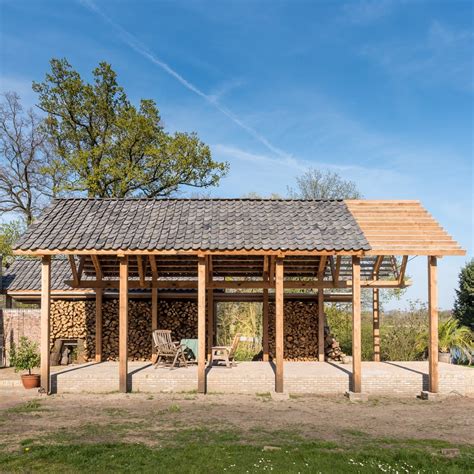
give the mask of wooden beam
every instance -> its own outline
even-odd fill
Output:
[[[336,264],[334,273],[333,286],[336,288],[339,280],[339,276],[341,267],[341,256],[338,255],[336,258]]]
[[[403,256],[401,265],[400,267],[399,276],[398,280],[399,284],[403,284],[405,277],[407,264],[408,262],[408,256]]]
[[[380,312],[379,289],[374,287],[373,292],[373,358],[374,362],[380,362]]]
[[[41,327],[40,331],[41,337],[41,387],[45,394],[50,394],[50,317],[51,295],[51,256],[43,256],[41,262]]]
[[[352,308],[352,356],[353,360],[352,381],[352,391],[357,393],[361,392],[361,300],[360,277],[360,257],[352,257],[352,293],[353,297]]]
[[[318,290],[318,358],[319,362],[325,362],[325,349],[324,351],[325,343],[325,339],[324,328],[325,324],[324,301],[324,291],[322,288]]]
[[[103,290],[99,288],[95,290],[95,324],[96,328],[95,341],[95,362],[102,362],[102,326],[103,328],[102,315]]]
[[[341,281],[335,286],[331,282],[327,281],[307,280],[308,281],[294,280],[288,280],[283,283],[285,289],[317,289],[322,288],[326,289],[336,287],[342,289],[352,287],[352,281],[348,280]],[[208,286],[214,289],[270,289],[275,287],[269,282],[249,280],[233,281],[228,281],[218,280]],[[149,288],[154,287],[164,289],[197,289],[199,283],[194,280],[185,281],[181,280],[160,280],[156,282],[145,281],[145,288]],[[119,288],[119,280],[105,280],[101,281],[91,280],[83,280],[76,287],[71,279],[64,282],[74,288],[88,289],[95,288]],[[411,280],[407,280],[400,285],[398,281],[388,280],[360,280],[360,286],[364,288],[404,288],[411,285]],[[142,288],[139,281],[131,280],[128,284],[130,289]]]
[[[73,281],[75,285],[78,285],[80,280],[77,269],[75,259],[73,255],[69,255],[68,257],[71,269],[71,272],[73,277]]]
[[[83,255],[81,255],[79,261],[78,274],[78,278],[79,284],[81,281],[86,257]]]
[[[95,270],[96,275],[96,279],[99,281],[103,279],[102,271],[99,259],[97,255],[91,255],[91,257]]]
[[[198,260],[198,386],[197,388],[199,393],[206,393],[206,388],[205,362],[206,354],[206,285],[207,261],[205,257],[200,257]]]
[[[274,256],[270,256],[269,267],[269,284],[273,286],[274,286],[275,280],[275,258]]]
[[[372,279],[378,279],[378,274],[381,266],[384,259],[384,256],[378,256],[375,261],[373,270],[372,275]]]
[[[156,256],[154,255],[149,255],[150,266],[152,274],[152,278],[156,281],[158,278],[158,272],[156,260]]]
[[[139,277],[139,281],[141,288],[145,287],[145,262],[146,262],[141,255],[137,255],[137,264]]]
[[[322,280],[324,277],[325,270],[327,259],[328,257],[323,255],[323,256],[320,257],[318,272],[319,275],[322,275],[322,278],[319,277],[317,278]]]
[[[283,285],[284,271],[284,266],[283,259],[277,258],[275,262],[275,357],[276,361],[275,382],[275,391],[281,394],[284,390],[284,365],[283,361],[284,357],[284,289]]]
[[[429,322],[429,391],[436,394],[439,390],[438,354],[438,298],[437,275],[437,258],[432,256],[428,258],[428,300]]]
[[[211,358],[211,354],[214,338],[214,301],[213,294],[214,296],[213,288],[211,287],[213,279],[213,265],[212,256],[207,256],[207,283],[208,287],[207,292],[207,358],[210,363]]]
[[[263,293],[262,316],[262,339],[263,359],[264,363],[269,361],[269,294],[268,289],[263,289]]]
[[[128,392],[128,386],[127,380],[128,376],[128,256],[124,256],[119,258],[120,266],[120,277],[119,300],[119,388],[120,392]]]

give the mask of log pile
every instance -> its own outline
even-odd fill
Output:
[[[313,361],[318,360],[318,308],[317,303],[313,303],[293,301],[288,301],[284,303],[284,359],[288,361]],[[330,332],[329,328],[325,326],[325,356],[326,360],[340,361],[344,355],[341,350],[339,344]],[[270,357],[274,359],[275,349],[275,307],[274,303],[269,303],[269,349]]]
[[[95,300],[84,301],[53,300],[51,306],[51,349],[57,339],[84,339],[84,354],[80,354],[87,360],[95,359]],[[151,334],[151,302],[147,300],[129,300],[129,359],[145,361],[150,359],[152,347]],[[158,308],[158,329],[171,329],[173,340],[179,340],[183,338],[197,338],[197,303],[190,301],[160,301]],[[119,346],[119,307],[117,298],[103,301],[102,315],[103,321],[103,331],[102,354],[103,360],[118,360]]]
[[[79,355],[90,361],[95,358],[95,300],[53,300],[51,306],[51,348],[57,339],[84,339],[84,354]],[[318,309],[316,303],[286,301],[284,312],[284,359],[291,361],[310,361],[317,360],[318,346]],[[158,306],[158,329],[171,329],[173,340],[179,340],[185,338],[197,338],[197,305],[195,301],[161,300]],[[129,359],[145,361],[151,358],[152,345],[151,336],[151,300],[131,300],[129,302]],[[119,350],[119,307],[117,299],[108,299],[103,301],[103,335],[102,354],[103,360],[118,360]],[[325,331],[325,352],[327,360],[340,361],[344,355],[337,341],[326,326]],[[274,303],[269,303],[269,344],[270,356],[274,357],[275,346],[274,342],[275,332],[275,310]]]

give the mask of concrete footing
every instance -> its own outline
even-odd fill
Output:
[[[445,398],[446,397],[440,394],[441,393],[437,393],[426,391],[421,391],[421,393],[419,397],[421,400],[434,401],[439,400],[443,398]]]
[[[364,392],[358,392],[346,391],[345,396],[352,402],[364,402],[368,401],[368,394]]]
[[[277,401],[285,401],[290,399],[290,396],[288,392],[279,393],[274,391],[270,392],[272,400]]]

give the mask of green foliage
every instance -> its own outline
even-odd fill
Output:
[[[17,347],[12,345],[10,356],[10,364],[15,368],[15,372],[22,370],[28,370],[30,375],[33,368],[39,367],[40,363],[40,357],[38,348],[38,344],[31,341],[26,337],[22,336]]]
[[[459,323],[455,318],[450,318],[440,324],[438,330],[439,336],[438,343],[440,352],[449,353],[447,352],[455,351],[461,354],[461,359],[465,359],[472,363],[472,354],[474,351],[474,334],[468,327],[459,325]],[[426,331],[420,334],[417,342],[417,346],[421,351],[426,352],[428,349],[428,343],[429,339],[428,332]]]
[[[63,176],[57,183],[56,192],[87,192],[90,197],[118,197],[143,196],[148,197],[167,196],[177,191],[181,186],[206,187],[217,185],[220,179],[227,171],[229,165],[212,160],[209,147],[202,142],[195,133],[167,133],[164,129],[158,109],[153,100],[142,99],[138,108],[130,102],[123,88],[118,85],[116,74],[108,63],[102,62],[93,72],[93,82],[87,84],[65,59],[52,59],[50,63],[51,69],[42,83],[33,83],[33,90],[39,94],[39,107],[47,114],[45,125],[54,146],[56,160],[44,169],[47,173]]]
[[[24,226],[22,222],[18,220],[14,220],[7,223],[0,224],[0,255],[7,259],[7,261],[13,257],[12,248],[13,244],[19,239],[24,230]]]
[[[471,259],[462,269],[459,275],[459,287],[456,291],[456,300],[454,306],[453,316],[463,325],[468,327],[474,331],[474,259]]]
[[[260,342],[262,339],[262,305],[258,303],[235,303],[227,302],[225,303],[219,303],[217,307],[217,345],[230,345],[235,335],[239,333],[243,336],[257,339],[252,341],[241,341],[236,352],[236,360],[250,360],[261,351],[262,347]]]

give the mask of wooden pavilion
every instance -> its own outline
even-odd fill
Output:
[[[206,360],[213,342],[213,301],[216,290],[260,289],[263,306],[263,359],[268,362],[268,309],[269,291],[275,294],[275,391],[283,392],[284,301],[286,290],[316,290],[319,313],[318,359],[324,362],[324,295],[338,289],[349,289],[352,303],[353,356],[352,387],[353,392],[362,392],[361,355],[361,288],[371,288],[373,292],[373,328],[375,360],[380,360],[379,321],[379,288],[401,288],[407,285],[405,273],[409,256],[427,255],[428,269],[429,335],[429,391],[438,392],[438,347],[437,258],[450,255],[464,255],[465,251],[448,235],[418,201],[382,201],[348,200],[342,201],[227,199],[60,199],[55,201],[27,231],[15,246],[15,254],[41,257],[41,381],[43,390],[50,393],[50,339],[51,255],[65,255],[69,258],[72,280],[68,283],[72,289],[94,289],[96,297],[96,361],[101,362],[102,299],[104,290],[114,288],[119,290],[119,386],[121,391],[127,392],[128,354],[128,306],[129,290],[135,288],[150,289],[152,304],[152,329],[159,327],[158,300],[163,289],[192,289],[197,291],[198,311],[198,392],[206,392]]]

